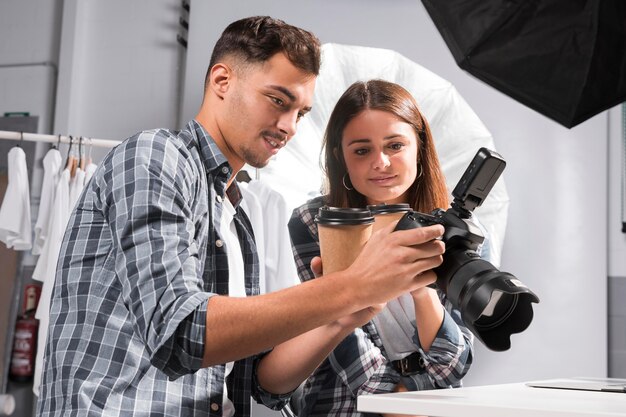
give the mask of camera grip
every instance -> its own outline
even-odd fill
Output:
[[[393,231],[401,230],[405,230],[417,228],[424,227],[436,224],[444,224],[441,220],[431,215],[413,211],[407,211],[398,222],[398,223]]]
[[[426,215],[425,214],[413,211],[409,211],[403,215],[394,229],[394,231],[401,230],[406,230],[423,227],[439,223],[440,224],[442,223],[438,221],[432,216]],[[428,288],[438,289],[436,282],[431,284],[427,285]]]

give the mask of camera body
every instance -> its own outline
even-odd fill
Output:
[[[443,258],[443,263],[435,269],[437,276],[437,286],[447,294],[451,283],[450,275],[467,262],[474,260],[481,259],[477,251],[479,247],[484,241],[484,236],[480,228],[469,218],[461,218],[454,209],[444,210],[438,208],[429,214],[412,211],[405,214],[399,221],[395,230],[403,230],[439,224],[444,227],[444,233],[441,240],[445,243],[446,251]]]
[[[506,166],[500,155],[483,147],[477,153],[453,191],[454,200],[448,210],[436,209],[429,214],[409,211],[399,221],[395,230],[404,230],[440,224],[444,227],[443,241],[446,248],[441,265],[434,269],[437,276],[436,287],[442,291],[455,308],[459,310],[466,325],[488,348],[497,351],[510,349],[510,335],[524,330],[529,326],[533,316],[532,303],[539,303],[538,297],[512,274],[500,271],[490,263],[479,256],[477,249],[485,239],[479,227],[472,220],[472,211],[482,203]]]

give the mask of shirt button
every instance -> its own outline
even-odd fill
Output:
[[[212,411],[218,411],[219,409],[219,405],[216,403],[212,403],[210,407]]]
[[[223,244],[222,240],[218,239],[217,239],[215,243],[216,246],[220,248],[224,245]]]
[[[224,166],[223,168],[222,166],[222,171],[224,174],[228,174],[229,172],[229,168]]]
[[[219,195],[216,196],[216,200],[218,203],[222,203],[223,200],[221,196]]]

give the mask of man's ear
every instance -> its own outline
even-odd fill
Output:
[[[223,63],[216,63],[211,69],[209,75],[209,84],[208,88],[215,94],[220,98],[223,99],[229,87],[231,82],[234,75],[232,68],[227,65]]]

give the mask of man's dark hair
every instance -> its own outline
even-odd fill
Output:
[[[267,61],[278,52],[283,52],[294,66],[308,73],[318,76],[321,62],[320,44],[319,39],[309,31],[290,25],[281,20],[272,18],[268,16],[253,16],[236,21],[227,26],[214,48],[205,80],[205,89],[207,86],[209,73],[211,68],[226,56],[232,55],[240,59],[245,63],[255,63]]]

